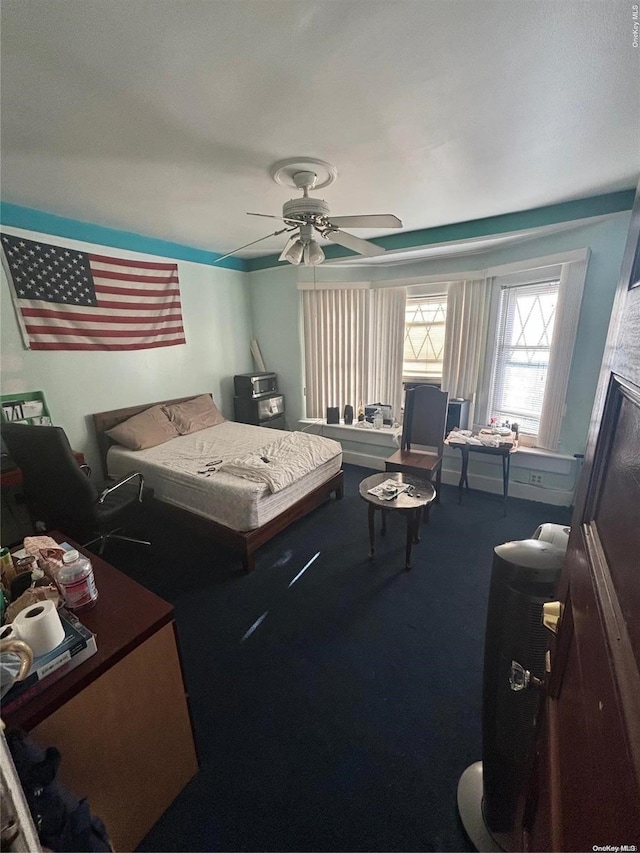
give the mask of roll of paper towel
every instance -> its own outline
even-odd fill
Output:
[[[48,653],[61,643],[65,636],[65,632],[54,602],[49,599],[32,605],[19,612],[12,624],[19,634],[19,638],[30,646],[35,657]]]
[[[11,623],[4,626],[0,629],[0,641],[20,640],[21,639],[19,631],[13,623]]]

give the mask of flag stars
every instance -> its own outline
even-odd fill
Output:
[[[50,303],[94,306],[98,305],[91,275],[88,254],[63,247],[57,247],[16,237],[2,233],[0,237],[15,293],[19,299],[36,299]]]

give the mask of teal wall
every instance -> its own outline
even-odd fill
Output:
[[[304,396],[303,347],[300,326],[300,309],[297,288],[298,268],[287,263],[271,269],[248,274],[251,299],[252,326],[262,354],[266,369],[278,373],[278,389],[285,395],[286,417],[289,428],[297,428],[298,421],[304,411]]]
[[[477,255],[408,263],[385,268],[381,266],[332,268],[328,266],[316,268],[317,280],[377,280],[411,278],[422,276],[447,275],[512,263],[587,247],[591,252],[567,397],[567,413],[562,427],[560,451],[571,454],[583,452],[608,328],[608,323],[630,220],[628,211],[564,231]],[[287,401],[290,422],[304,416],[303,381],[301,370],[302,346],[298,317],[298,296],[296,292],[296,277],[288,270],[279,267],[249,273],[253,311],[253,328],[263,350],[270,355],[268,368],[278,372],[282,385],[297,390]],[[308,269],[300,272],[309,277]]]

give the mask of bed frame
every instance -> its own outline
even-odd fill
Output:
[[[340,471],[273,519],[262,526],[249,531],[238,531],[188,511],[154,498],[153,509],[169,520],[174,519],[200,534],[207,536],[240,554],[243,567],[247,573],[255,569],[255,551],[294,522],[307,514],[324,502],[334,493],[338,501],[343,495],[343,471]],[[108,477],[106,455],[113,442],[105,432],[133,416],[155,405],[165,405],[182,402],[199,395],[190,396],[92,414],[104,476]]]

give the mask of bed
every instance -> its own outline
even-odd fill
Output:
[[[174,518],[237,552],[247,572],[255,568],[255,552],[262,545],[335,494],[337,500],[343,495],[342,452],[338,442],[305,433],[292,433],[228,421],[220,416],[215,424],[182,435],[167,428],[161,413],[171,414],[206,398],[215,408],[210,395],[197,395],[92,414],[105,477],[116,478],[133,470],[143,472],[146,485],[153,488],[153,508],[168,519]],[[141,418],[149,418],[156,413],[168,435],[152,446],[133,449],[115,441],[113,435]],[[280,476],[277,464],[279,455],[298,461],[301,472],[284,466]]]

